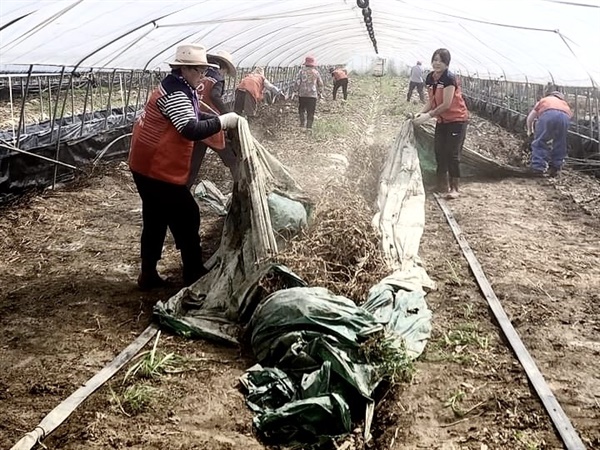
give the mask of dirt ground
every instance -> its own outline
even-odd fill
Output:
[[[108,363],[150,323],[153,303],[178,291],[181,281],[178,255],[169,239],[159,269],[174,283],[172,288],[142,294],[136,287],[141,219],[139,200],[125,164],[113,164],[78,185],[39,195],[0,211],[0,346],[0,448],[9,448],[55,406]],[[558,399],[589,448],[600,448],[600,382],[597,365],[600,349],[600,269],[597,258],[600,253],[600,181],[568,171],[558,180],[505,179],[501,181],[465,180],[462,197],[450,206],[510,317]],[[428,197],[426,227],[422,242],[422,259],[439,288],[426,296],[434,315],[434,334],[419,362],[413,382],[388,391],[376,411],[373,449],[556,449],[563,448],[543,407],[531,389],[521,367],[504,342],[433,197]],[[254,361],[239,350],[162,334],[158,348],[186,358],[179,372],[134,382],[147,389],[146,405],[135,412],[118,402],[133,382],[118,375],[83,404],[44,444],[52,449],[265,449],[252,430],[252,417],[239,388],[238,378]],[[363,201],[372,205],[378,163],[362,154],[382,155],[390,145],[406,108],[415,111],[417,105],[398,106],[406,87],[400,79],[352,79],[349,102],[332,102],[329,96],[319,106],[313,132],[297,128],[294,103],[278,105],[250,124],[261,143],[292,169],[297,179],[314,199],[338,196],[346,178],[364,176]],[[217,247],[223,220],[203,206],[202,236],[207,257]],[[202,174],[227,192],[231,185],[228,173],[215,155],[208,155]]]

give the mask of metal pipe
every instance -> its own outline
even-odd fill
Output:
[[[90,87],[91,83],[87,83],[86,88],[86,94],[85,94],[83,110],[81,116],[81,124],[79,136],[81,137],[83,134],[83,128],[84,130],[86,112],[87,110],[88,96],[90,93]]]
[[[108,119],[109,115],[112,115],[112,106],[111,101],[112,93],[116,71],[117,70],[113,70],[113,71],[109,84],[108,98],[106,107],[106,111],[104,123],[104,129],[107,129]]]
[[[43,95],[41,79],[38,75],[37,79],[38,81],[38,91],[40,98],[40,122],[44,122],[44,106]]]
[[[53,134],[56,121],[56,116],[58,107],[58,103],[60,96],[60,87],[62,86],[62,82],[64,75],[65,69],[64,65],[63,67],[60,74],[59,88],[58,86],[57,97],[54,106],[52,110],[51,120],[51,124],[50,143],[54,142],[53,141]],[[50,82],[49,84],[49,90],[50,88]]]
[[[29,65],[28,75],[26,81],[26,85],[24,91],[22,87],[23,85],[21,78],[21,91],[22,97],[20,113],[18,129],[17,130],[16,146],[18,147],[20,142],[21,134],[22,129],[24,134],[26,130],[25,117],[25,105],[26,101],[29,91],[29,87],[33,65]]]
[[[123,107],[123,124],[127,124],[127,118],[128,114],[127,111],[129,104],[131,92],[133,85],[134,72],[133,69],[130,73],[129,86],[127,87],[127,91],[125,101],[125,103]]]
[[[59,165],[66,167],[70,169],[82,171],[82,170],[76,167],[69,164],[40,155],[24,150],[14,146],[9,145],[4,142],[0,142],[0,146],[12,151],[30,156],[50,162]]]
[[[69,94],[68,89],[64,96],[64,100],[62,106],[58,131],[56,146],[55,160],[59,162],[60,140],[65,110],[67,101]],[[54,171],[52,188],[54,189],[56,182],[58,170],[58,165],[55,165]],[[58,92],[60,94],[64,72],[64,70],[62,71]],[[60,96],[61,95],[57,95],[57,103]]]

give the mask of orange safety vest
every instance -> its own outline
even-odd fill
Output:
[[[552,95],[550,95],[543,98],[536,104],[534,108],[537,113],[538,117],[542,115],[545,111],[550,110],[557,110],[565,112],[570,117],[572,117],[572,112],[567,102],[556,97]]]
[[[451,103],[450,108],[438,116],[437,121],[439,123],[467,122],[469,118],[469,113],[461,91],[460,81],[457,76],[455,90]],[[429,74],[428,79],[432,77],[433,84],[428,86],[428,93],[431,99],[432,110],[443,103],[444,82],[441,78],[438,80],[433,79],[433,74]],[[445,72],[441,77],[449,77],[448,73]]]
[[[129,166],[132,171],[151,178],[179,185],[186,185],[191,169],[191,162],[194,142],[183,137],[172,124],[160,111],[157,105],[157,100],[167,94],[160,85],[152,94],[141,115],[136,121],[133,127],[131,146],[129,157]]]
[[[251,73],[242,79],[237,89],[243,90],[247,92],[254,98],[257,103],[261,102],[263,99],[264,82],[265,78],[264,76],[257,73]]]
[[[210,97],[211,91],[216,82],[216,80],[210,77],[204,77],[197,89],[200,102],[200,110],[205,113],[221,115],[221,113],[213,103]],[[215,150],[221,150],[225,149],[225,134],[223,130],[201,141],[212,149]]]

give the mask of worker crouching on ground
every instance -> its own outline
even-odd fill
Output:
[[[271,91],[278,95],[283,95],[280,89],[271,83],[264,75],[264,71],[260,66],[251,73],[242,79],[235,92],[235,98],[234,111],[238,114],[244,114],[250,117],[256,116],[258,105],[263,99],[263,91],[266,89]]]
[[[349,81],[347,71],[342,68],[330,68],[329,71],[333,78],[334,79],[333,92],[332,91],[333,100],[336,100],[338,90],[341,87],[344,101],[347,100],[347,96],[348,84]]]
[[[223,98],[225,87],[225,75],[235,77],[236,71],[231,55],[225,51],[220,51],[213,55],[207,54],[208,62],[220,68],[209,67],[206,72],[197,89],[200,102],[200,112],[219,115],[230,112],[230,108],[224,103]],[[191,170],[187,185],[190,189],[197,177],[208,147],[215,151],[232,174],[233,179],[237,181],[238,165],[238,159],[223,130],[199,142],[195,142]]]
[[[142,266],[138,281],[139,287],[145,290],[163,286],[165,282],[157,272],[157,264],[161,254],[168,227],[180,252],[183,264],[183,278],[186,285],[192,284],[207,272],[203,264],[202,253],[199,234],[200,220],[199,208],[187,185],[190,174],[194,142],[207,138],[223,130],[237,127],[239,116],[233,112],[219,116],[203,114],[200,110],[196,90],[208,67],[218,67],[208,63],[204,46],[195,44],[178,46],[174,62],[169,62],[172,72],[163,79],[146,104],[142,113],[134,125],[129,160],[129,166],[142,201],[143,226],[141,240],[141,252]]]
[[[307,56],[304,62],[304,66],[297,74],[295,85],[295,89],[298,94],[299,100],[299,107],[300,127],[306,126],[307,129],[311,129],[313,124],[316,107],[317,99],[322,97],[323,87],[323,82],[320,74],[316,68],[316,62],[315,58],[311,56]]]
[[[526,123],[528,135],[534,134],[534,122],[535,124],[535,132],[533,141],[531,145],[532,152],[531,163],[531,169],[534,175],[544,176],[549,165],[549,176],[556,176],[562,168],[567,154],[567,138],[572,112],[562,93],[553,91],[538,101],[527,117]]]
[[[460,160],[466,133],[469,114],[464,100],[462,96],[459,80],[448,68],[451,58],[450,52],[444,48],[434,51],[431,62],[433,70],[427,75],[425,83],[428,89],[428,100],[421,111],[413,120],[414,125],[421,125],[431,118],[436,118],[437,122],[435,130],[434,147],[437,166],[437,190],[447,198],[451,199],[459,197]]]

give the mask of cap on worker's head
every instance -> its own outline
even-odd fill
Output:
[[[416,61],[418,62],[415,64],[420,65],[422,64],[421,61]]]
[[[565,99],[564,94],[558,91],[552,91],[549,95],[556,97],[564,101]]]
[[[331,72],[332,74],[335,70],[335,68],[331,67],[329,69],[330,74]]]
[[[176,48],[175,59],[167,63],[172,67],[193,66],[199,66],[219,68],[218,64],[212,64],[208,62],[205,47],[199,44],[182,44]]]
[[[306,56],[304,63],[305,66],[314,67],[316,66],[316,61],[314,57],[312,56]]]
[[[207,60],[211,63],[217,64],[226,71],[228,75],[234,77],[236,74],[236,69],[231,55],[228,51],[221,50],[215,53],[207,55]]]

